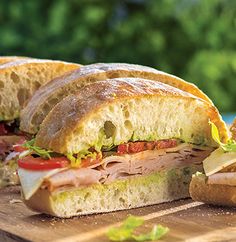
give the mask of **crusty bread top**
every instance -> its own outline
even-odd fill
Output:
[[[102,146],[116,145],[131,140],[151,140],[158,139],[179,138],[187,142],[194,143],[203,143],[210,146],[216,145],[212,139],[208,122],[210,120],[216,124],[220,131],[221,139],[227,136],[226,128],[217,110],[213,105],[198,98],[189,93],[185,92],[173,87],[162,83],[140,78],[116,78],[89,84],[76,93],[68,96],[61,101],[52,109],[44,120],[36,137],[36,145],[48,149],[61,153],[77,153],[99,143]]]
[[[78,69],[81,65],[59,61],[45,60],[27,58],[25,59],[19,59],[0,65],[0,120],[12,120],[19,117],[20,110],[26,102],[39,87],[54,78],[62,75],[71,70]]]
[[[158,81],[175,87],[190,93],[210,103],[212,103],[210,99],[200,90],[194,85],[174,76],[157,70],[152,68],[143,66],[130,64],[112,63],[105,64],[103,63],[99,63],[85,66],[66,75],[61,78],[57,78],[38,90],[29,103],[23,111],[21,117],[21,122],[20,129],[31,134],[37,133],[39,126],[48,113],[59,101],[70,93],[74,93],[83,86],[96,81],[100,81],[113,78],[122,77],[138,77]]]
[[[0,65],[5,63],[21,59],[26,59],[30,57],[16,56],[0,56]]]

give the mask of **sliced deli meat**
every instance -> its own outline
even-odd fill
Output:
[[[189,144],[181,144],[176,147],[172,148],[157,150],[147,150],[135,154],[115,155],[111,155],[106,157],[94,167],[94,165],[86,168],[68,169],[45,179],[43,187],[47,187],[51,191],[64,186],[72,186],[76,187],[99,183],[109,183],[118,179],[124,179],[136,175],[145,175],[156,171],[167,170],[176,167],[180,167],[187,166],[191,164],[199,164],[212,152],[212,148],[194,146]]]
[[[234,172],[226,172],[228,173],[224,172],[226,173],[216,173],[212,175],[209,176],[208,179],[207,183],[210,184],[227,185],[232,186],[236,186],[236,173]]]

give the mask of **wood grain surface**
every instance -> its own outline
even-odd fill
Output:
[[[26,208],[20,200],[19,188],[9,188],[0,190],[0,241],[52,241],[56,242],[71,241],[76,241],[103,242],[110,241],[106,238],[105,233],[109,227],[117,225],[130,214],[143,217],[146,221],[144,226],[138,231],[143,232],[151,229],[154,224],[161,224],[169,227],[170,231],[161,241],[168,241],[172,242],[181,241],[193,242],[210,241],[236,241],[236,209],[209,206],[201,203],[195,202],[189,199],[142,208],[105,214],[76,217],[69,219],[59,219],[35,213]]]

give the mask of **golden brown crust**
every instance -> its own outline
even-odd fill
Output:
[[[66,65],[71,65],[76,67],[73,69],[76,69],[81,66],[81,65],[73,63],[66,62],[55,60],[42,59],[28,58],[16,58],[15,60],[8,62],[4,64],[0,65],[0,73],[4,72],[9,68],[22,68],[23,65],[29,66],[31,67],[36,64],[44,64],[48,63],[48,64],[52,63],[56,63]]]
[[[194,85],[174,76],[157,70],[152,68],[138,65],[114,63],[107,64],[101,63],[81,67],[80,70],[76,70],[61,78],[57,78],[38,90],[28,105],[23,111],[21,116],[22,120],[20,129],[31,134],[37,133],[39,125],[43,120],[51,109],[62,99],[68,95],[68,93],[74,93],[82,87],[92,82],[121,77],[135,77],[158,81],[170,85],[179,89],[190,93],[202,99],[211,104],[212,104],[211,100],[200,90]]]
[[[88,119],[91,114],[97,112],[100,107],[106,105],[109,103],[115,103],[122,99],[137,99],[147,95],[149,97],[154,96],[158,96],[175,97],[179,99],[197,100],[206,106],[209,113],[207,114],[210,120],[214,121],[220,130],[220,134],[224,136],[227,129],[224,130],[224,124],[220,119],[217,109],[209,103],[197,98],[189,93],[180,90],[171,86],[162,83],[140,78],[116,78],[89,84],[76,93],[76,94],[68,96],[55,106],[44,120],[36,137],[36,145],[59,152],[62,152],[65,146],[66,141],[73,135],[73,131],[86,119]]]
[[[0,65],[8,62],[14,61],[20,59],[26,59],[30,57],[16,56],[0,56]]]
[[[23,58],[16,58],[16,60],[0,65],[0,106],[0,120],[11,120],[19,117],[19,112],[26,102],[33,94],[38,88],[54,78],[62,75],[71,70],[78,69],[80,65],[72,63],[68,63],[60,61],[44,60],[39,59]]]
[[[207,184],[207,180],[206,176],[202,175],[198,175],[198,176],[194,175],[191,181],[190,186],[190,196],[191,196],[193,200],[216,205],[232,206],[236,206],[236,187],[234,186],[210,184]]]

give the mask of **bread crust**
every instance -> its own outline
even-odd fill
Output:
[[[99,112],[99,109],[111,103],[117,103],[123,100],[129,100],[140,99],[144,97],[150,98],[155,97],[167,97],[176,98],[176,101],[180,99],[188,100],[190,105],[193,100],[201,103],[205,108],[207,117],[218,126],[222,138],[227,135],[225,126],[221,120],[218,112],[216,108],[210,104],[188,93],[168,85],[161,83],[149,80],[137,78],[116,78],[89,84],[73,95],[70,95],[57,104],[44,120],[36,137],[35,144],[41,147],[53,150],[60,153],[66,153],[66,142],[73,136],[73,132],[77,129],[80,124],[88,122],[87,121],[93,113]]]
[[[215,205],[231,206],[236,206],[236,188],[235,186],[223,185],[211,184],[207,184],[207,178],[205,175],[201,174],[202,175],[193,175],[190,185],[189,191],[190,195],[193,200],[202,202]]]
[[[11,61],[4,64],[0,65],[0,87],[1,85],[0,94],[1,98],[0,113],[0,120],[12,120],[19,117],[19,113],[27,101],[39,87],[51,80],[51,79],[64,74],[69,71],[80,68],[80,65],[72,63],[68,63],[60,61],[45,60],[41,59],[23,58],[13,57],[14,61]]]
[[[20,59],[26,59],[30,57],[16,56],[0,56],[0,65],[8,62],[14,61]]]
[[[204,100],[208,103],[212,104],[211,100],[199,89],[194,85],[174,76],[157,70],[156,69],[144,66],[130,64],[112,63],[107,64],[99,63],[85,66],[66,75],[61,78],[57,78],[38,90],[37,92],[23,111],[21,115],[21,122],[20,129],[28,133],[35,134],[39,130],[39,125],[54,106],[69,94],[77,92],[83,86],[96,81],[103,81],[103,80],[121,77],[134,77],[148,79],[164,83],[190,93],[195,96]]]

